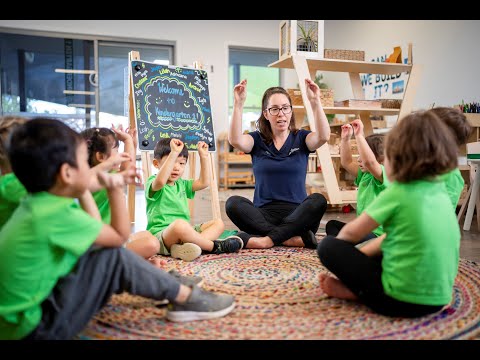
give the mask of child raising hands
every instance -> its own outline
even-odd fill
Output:
[[[237,252],[244,246],[242,240],[236,236],[231,236],[223,240],[218,239],[224,229],[224,222],[220,219],[214,219],[202,224],[191,226],[190,221],[190,214],[188,204],[188,199],[193,199],[196,191],[207,188],[210,184],[210,162],[208,156],[208,145],[202,141],[198,141],[198,153],[200,158],[201,168],[199,178],[186,180],[182,179],[188,157],[188,151],[181,140],[164,138],[159,140],[154,149],[153,166],[159,170],[157,174],[149,177],[145,184],[145,191],[147,210],[147,230],[132,235],[132,241],[126,247],[139,253],[139,247],[149,251],[142,254],[146,259],[156,254],[167,255],[187,261],[191,261],[201,255],[202,251],[215,254]]]

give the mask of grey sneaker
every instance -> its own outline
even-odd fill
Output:
[[[173,244],[171,247],[170,252],[172,257],[174,258],[178,258],[185,261],[191,261],[200,256],[202,252],[202,250],[198,245],[191,243],[186,243],[182,244]]]
[[[198,276],[186,276],[181,274],[177,271],[175,269],[171,269],[168,273],[173,276],[182,284],[191,287],[195,285],[200,286],[200,288],[203,284],[203,278]]]
[[[230,236],[224,239],[214,240],[214,247],[211,253],[216,254],[237,252],[243,248],[243,241],[240,237],[236,236]]]
[[[233,310],[235,306],[234,297],[230,295],[217,294],[212,292],[205,291],[197,286],[193,286],[192,291],[186,302],[182,304],[178,303],[169,303],[167,311],[167,319],[174,322],[183,322],[199,320],[213,319],[225,316]]]
[[[188,276],[182,275],[177,271],[174,268],[167,272],[174,277],[182,284],[187,286],[192,287],[196,285],[201,287],[203,284],[203,278],[202,278],[198,276]],[[161,305],[165,305],[169,303],[169,299],[164,299],[156,302],[156,305],[160,306]]]

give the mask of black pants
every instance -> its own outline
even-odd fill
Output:
[[[300,204],[296,204],[280,201],[273,201],[257,209],[250,200],[240,196],[231,196],[226,203],[226,212],[231,221],[242,231],[253,235],[264,236],[269,236],[275,245],[279,245],[294,236],[300,236],[304,233],[310,230],[315,234],[318,229],[321,219],[327,208],[327,202],[324,196],[318,193],[314,193],[309,196]]]
[[[441,310],[444,305],[438,306],[423,305],[404,302],[395,299],[385,294],[381,279],[382,270],[381,261],[381,257],[369,257],[356,248],[354,244],[328,235],[320,241],[317,250],[318,255],[322,264],[350,289],[353,293],[357,295],[363,303],[379,314],[396,317],[418,317],[433,313]]]
[[[335,220],[329,220],[326,224],[326,234],[329,235],[336,237],[340,231],[346,224],[347,223]],[[377,237],[377,234],[376,236],[373,232],[368,234],[365,237],[357,243],[358,244]]]
[[[59,280],[49,297],[42,304],[42,319],[37,328],[24,339],[28,340],[61,339],[71,339],[83,329],[94,315],[107,303],[112,295],[126,291],[132,294],[159,300],[166,299],[173,301],[178,295],[180,284],[175,278],[166,272],[155,267],[137,254],[123,248],[103,248],[94,250],[92,248],[80,258],[74,270],[67,276]]]

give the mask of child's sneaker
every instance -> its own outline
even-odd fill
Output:
[[[167,272],[174,277],[182,284],[186,286],[192,287],[196,285],[201,287],[203,284],[203,278],[202,278],[198,276],[188,276],[182,275],[177,271],[174,268]],[[165,305],[169,303],[169,299],[162,299],[164,300],[157,301],[156,305]]]
[[[213,249],[211,253],[216,254],[227,253],[231,253],[236,252],[243,248],[243,242],[241,238],[237,236],[230,236],[226,238],[218,240],[214,240],[214,245]]]
[[[173,244],[171,247],[170,252],[172,257],[174,258],[178,258],[185,261],[191,261],[200,256],[202,252],[202,250],[198,245],[191,243],[186,243],[182,244]]]
[[[182,304],[178,303],[170,303],[168,306],[167,314],[166,316],[168,320],[175,322],[185,322],[190,321],[212,319],[225,316],[233,310],[235,306],[234,297],[230,295],[217,294],[203,290],[197,286],[193,286],[192,291],[186,302]]]
[[[200,286],[200,288],[203,284],[203,278],[198,276],[188,276],[180,274],[179,272],[174,269],[171,269],[168,273],[173,276],[182,284],[191,287],[195,285]]]

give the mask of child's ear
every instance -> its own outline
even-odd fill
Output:
[[[98,164],[99,163],[100,163],[106,160],[108,157],[107,155],[100,152],[96,152],[95,154],[95,158]]]
[[[60,168],[58,175],[58,179],[63,183],[66,184],[70,184],[72,181],[74,175],[72,171],[71,166],[67,163],[63,163]]]
[[[152,162],[153,166],[158,169],[159,167],[159,163],[158,159],[156,159],[154,158]]]

